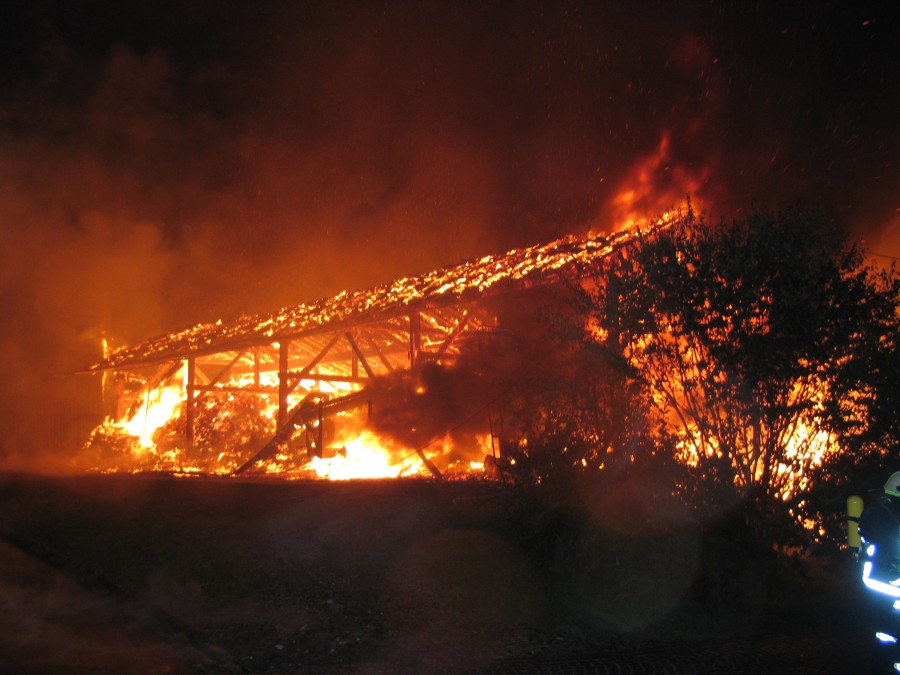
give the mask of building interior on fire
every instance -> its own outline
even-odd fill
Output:
[[[642,233],[633,229],[606,235],[562,238],[549,243],[488,256],[363,291],[345,292],[318,302],[293,306],[272,314],[199,325],[111,352],[88,369],[102,376],[111,414],[92,434],[84,462],[100,470],[156,471],[227,474],[269,472],[328,477],[374,477],[423,474],[437,477],[475,470],[490,473],[501,455],[504,423],[501,407],[475,380],[463,378],[465,391],[454,397],[428,397],[448,384],[447,369],[484,361],[508,331],[506,308],[534,302],[536,295],[589,276],[606,257]]]

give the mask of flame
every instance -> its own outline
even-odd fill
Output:
[[[310,463],[310,468],[318,477],[333,480],[390,478],[425,474],[423,465],[414,452],[401,452],[391,449],[391,443],[368,430],[362,430],[359,435],[343,444],[339,452],[330,458],[313,457]]]
[[[185,400],[185,394],[183,389],[177,385],[170,385],[146,392],[145,402],[134,413],[130,418],[123,420],[119,423],[122,429],[128,434],[137,438],[141,446],[145,448],[152,448],[154,444],[153,435],[158,429],[171,420],[177,417],[178,408]]]
[[[407,448],[366,428],[365,412],[343,410],[328,415],[315,420],[302,412],[305,402],[344,398],[361,391],[367,378],[409,369],[418,353],[451,359],[455,348],[449,341],[463,331],[475,332],[492,327],[490,316],[473,318],[465,304],[477,294],[556,283],[584,272],[639,234],[641,224],[665,224],[677,214],[669,209],[653,220],[636,216],[660,205],[681,208],[684,196],[703,179],[681,170],[672,171],[670,136],[664,134],[655,152],[639,161],[626,178],[611,206],[620,227],[609,235],[570,236],[545,244],[492,255],[364,291],[343,292],[332,298],[282,309],[273,315],[244,317],[231,323],[204,324],[110,353],[104,343],[103,360],[95,369],[120,371],[194,357],[197,381],[189,384],[185,365],[166,384],[149,386],[137,394],[143,402],[125,419],[97,427],[88,445],[117,450],[93,467],[102,470],[163,470],[186,476],[201,473],[231,474],[253,463],[254,470],[287,477],[315,477],[333,480],[429,475],[437,470],[449,476],[485,475],[487,457],[494,454],[491,433],[483,432],[459,446],[450,436],[432,440],[426,448]],[[354,319],[378,317],[378,329],[354,342]],[[289,380],[287,393],[278,375],[286,367],[288,374],[302,373],[303,380]],[[661,177],[682,182],[678,190],[659,190]],[[419,308],[414,340],[410,308]],[[302,358],[290,352],[304,340]],[[344,333],[348,341],[330,351]],[[409,339],[396,338],[408,329]]]
[[[620,182],[619,187],[607,206],[607,217],[622,228],[645,226],[657,219],[668,221],[678,210],[687,211],[689,194],[695,208],[701,203],[703,189],[709,181],[711,170],[708,166],[692,167],[677,161],[673,157],[671,135],[668,131],[664,131],[654,151],[636,161]]]
[[[776,486],[775,494],[785,502],[810,487],[809,474],[811,470],[822,465],[830,455],[840,451],[837,439],[833,434],[808,421],[799,420],[780,444],[784,449],[783,455],[784,461],[780,461],[770,468],[772,485]],[[695,425],[679,430],[680,439],[676,442],[676,459],[686,465],[693,467],[700,466],[703,458],[724,458],[723,452],[714,438],[705,439]],[[759,481],[763,476],[764,468],[760,462],[755,468],[753,475],[749,477],[751,482]],[[741,471],[736,471],[737,481],[741,480]],[[748,487],[739,483],[737,487]]]
[[[96,429],[88,445],[99,437],[125,449],[106,463],[88,467],[103,472],[130,471],[165,471],[177,476],[191,476],[201,474],[231,474],[243,463],[235,454],[234,445],[251,440],[244,412],[238,404],[238,395],[232,392],[222,401],[209,400],[198,413],[212,414],[211,423],[202,425],[210,434],[223,426],[231,431],[226,447],[211,448],[215,454],[201,459],[197,450],[188,451],[182,438],[186,398],[184,385],[169,383],[142,392],[141,404],[122,420],[116,422],[108,420]],[[393,478],[431,475],[416,449],[405,447],[366,428],[360,413],[342,412],[332,418],[341,427],[336,436],[318,451],[322,456],[311,455],[309,450],[292,449],[293,438],[284,443],[283,448],[256,467],[261,473],[289,478],[315,478],[333,480]],[[448,436],[437,440],[422,451],[449,476],[483,475],[483,462],[460,457],[460,451]],[[278,404],[266,398],[261,406],[251,409],[253,422],[267,430],[263,437],[268,439],[274,431]],[[476,435],[475,454],[491,451],[490,434]],[[357,390],[346,383],[332,383],[324,389],[339,395]],[[202,436],[194,439],[196,444],[211,445],[210,439]],[[288,398],[291,406],[298,404],[302,397],[295,395]],[[173,432],[177,439],[174,445],[166,440]]]
[[[786,441],[784,456],[791,464],[782,462],[777,464],[774,471],[776,478],[787,478],[788,485],[781,491],[781,496],[786,500],[794,493],[808,487],[808,479],[804,467],[820,466],[827,456],[838,449],[835,436],[823,430],[814,430],[811,426],[801,422]],[[682,430],[681,437],[676,444],[676,458],[688,466],[696,467],[700,465],[702,458],[723,457],[723,453],[714,439],[703,440],[702,436],[695,425],[690,428]],[[763,469],[759,467],[752,478],[759,479]]]

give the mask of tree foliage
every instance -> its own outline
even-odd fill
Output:
[[[799,504],[817,465],[842,456],[837,450],[863,452],[874,444],[897,446],[895,391],[898,285],[895,273],[877,275],[837,222],[794,206],[773,211],[758,208],[742,221],[712,223],[691,214],[649,235],[614,258],[582,295],[584,306],[590,317],[589,345],[634,380],[642,384],[647,395],[645,405],[654,412],[657,433],[675,436],[681,457],[694,469],[698,481],[683,488],[699,493],[733,488],[767,508],[790,502]]]
[[[578,312],[577,289],[556,288],[531,291],[527,298],[495,308],[505,337],[480,346],[478,357],[485,367],[468,365],[464,370],[484,373],[479,392],[495,402],[501,426],[493,431],[504,439],[502,455],[507,463],[506,470],[520,482],[552,485],[565,491],[577,484],[603,477],[611,481],[620,477],[657,450],[647,422],[641,384],[609,362],[601,351],[586,348],[582,338],[585,317]]]
[[[551,377],[543,380],[538,387],[532,383],[512,389],[506,405],[515,420],[515,442],[508,450],[517,463],[542,482],[566,483],[576,476],[592,478],[602,474],[610,480],[629,471],[634,462],[654,451],[637,385],[612,368],[594,353],[571,350],[562,359],[557,346],[555,362],[565,362]]]

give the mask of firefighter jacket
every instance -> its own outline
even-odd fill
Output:
[[[873,562],[872,576],[888,581],[900,578],[900,499],[880,490],[871,492],[866,501],[866,505],[859,521],[859,533],[863,540],[863,547],[866,551],[867,558]]]

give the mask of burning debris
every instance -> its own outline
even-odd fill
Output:
[[[318,302],[286,308],[274,315],[246,317],[230,323],[204,324],[112,352],[89,370],[104,373],[105,389],[113,372],[117,415],[94,429],[80,463],[98,470],[230,474],[249,472],[279,473],[295,477],[353,478],[420,475],[440,477],[472,474],[497,465],[502,424],[498,408],[482,372],[498,354],[485,347],[504,333],[500,306],[511,297],[528,303],[528,295],[583,278],[612,253],[642,234],[635,228],[610,235],[562,238],[547,244],[485,257],[365,291],[347,292]]]

